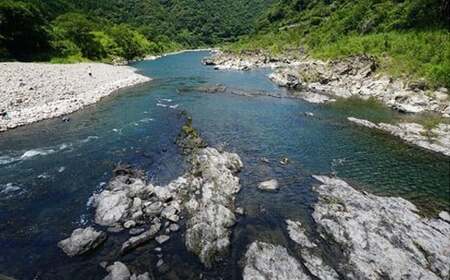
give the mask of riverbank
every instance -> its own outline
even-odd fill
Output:
[[[98,63],[60,64],[30,63],[13,63],[0,63],[0,79],[2,86],[0,90],[0,132],[46,119],[63,116],[81,109],[86,106],[97,102],[104,97],[119,89],[150,81],[151,79],[136,73],[134,68],[123,66],[115,66]]]
[[[212,66],[217,70],[236,70],[245,71],[256,68],[267,67],[274,69],[273,73],[269,75],[269,79],[276,84],[289,90],[291,96],[302,99],[308,102],[317,104],[334,102],[339,98],[360,98],[365,100],[372,99],[402,113],[414,114],[425,113],[430,113],[443,118],[441,122],[450,117],[450,99],[448,89],[444,88],[435,89],[429,88],[423,80],[411,81],[395,80],[378,72],[378,64],[374,58],[367,56],[355,56],[337,60],[321,61],[309,58],[305,55],[295,56],[284,56],[274,57],[258,52],[251,52],[240,54],[218,52],[210,58],[204,60],[204,64]],[[395,131],[391,129],[385,131],[408,142],[445,155],[450,155],[450,148],[445,139],[444,145],[436,145],[435,142],[442,142],[439,136],[447,133],[447,124],[438,122],[432,129],[434,133],[429,133],[421,125],[412,123],[413,127],[422,127],[413,133],[421,140],[407,140],[401,135],[410,135],[409,126],[397,125]],[[423,130],[422,134],[418,133]]]

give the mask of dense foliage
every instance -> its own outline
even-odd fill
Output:
[[[400,75],[412,78],[426,77],[432,85],[450,87],[450,1],[446,0],[329,0],[280,0],[271,7],[258,21],[258,32],[234,45],[230,46],[230,50],[264,49],[274,52],[283,52],[295,49],[305,49],[315,57],[324,59],[366,53],[379,57],[384,70],[396,76]]]
[[[228,41],[234,41],[240,36],[254,31],[256,18],[271,4],[273,0],[101,0],[85,0],[81,1],[65,0],[0,0],[0,58],[25,59],[52,58],[56,61],[76,61],[84,59],[99,60],[109,60],[119,57],[130,59],[177,49],[209,46]]]

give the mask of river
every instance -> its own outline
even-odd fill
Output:
[[[48,120],[0,134],[0,273],[22,279],[101,279],[106,273],[98,264],[104,260],[118,259],[113,248],[122,241],[120,235],[109,239],[100,249],[81,257],[69,258],[56,246],[57,242],[67,237],[75,228],[93,224],[93,210],[87,203],[92,194],[100,191],[112,176],[111,171],[118,162],[128,163],[145,171],[150,181],[156,184],[164,184],[181,175],[186,167],[182,156],[174,141],[184,120],[180,112],[185,111],[193,118],[193,125],[211,146],[223,146],[225,150],[238,153],[244,162],[244,169],[240,175],[242,190],[238,195],[236,205],[244,208],[246,213],[234,228],[230,257],[207,271],[184,247],[181,232],[163,247],[164,259],[170,268],[163,274],[156,269],[157,253],[152,250],[157,245],[150,243],[119,259],[136,270],[149,271],[161,279],[198,279],[201,273],[205,279],[240,279],[241,269],[239,262],[247,245],[256,239],[280,243],[288,247],[289,243],[283,224],[286,217],[302,221],[308,226],[313,226],[311,218],[311,205],[316,199],[311,187],[316,183],[310,175],[334,173],[358,188],[372,193],[404,197],[417,205],[427,214],[435,214],[437,210],[450,209],[449,158],[408,145],[393,137],[353,125],[345,120],[349,116],[382,121],[403,117],[386,108],[374,107],[363,102],[338,102],[332,105],[315,105],[296,99],[262,96],[245,96],[226,93],[207,94],[195,88],[220,84],[247,92],[267,92],[285,97],[287,93],[270,82],[267,77],[269,70],[243,71],[217,71],[201,64],[201,59],[210,54],[206,51],[184,53],[133,64],[140,72],[153,78],[151,83],[119,91],[99,103],[71,115],[70,122],[63,122],[59,119]],[[277,193],[264,193],[257,190],[257,183],[274,178],[278,179],[282,188]],[[288,156],[290,163],[284,166],[278,161]],[[269,164],[260,159],[267,157]]]

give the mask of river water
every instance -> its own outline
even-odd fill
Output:
[[[44,121],[24,128],[19,128],[0,135],[0,273],[22,279],[102,279],[106,273],[98,264],[102,261],[122,260],[134,271],[143,272],[148,271],[158,279],[240,279],[242,268],[240,261],[248,244],[255,240],[268,241],[290,247],[283,221],[288,218],[303,221],[310,231],[315,227],[311,219],[312,205],[316,199],[311,187],[317,183],[310,177],[314,174],[336,174],[356,187],[376,194],[401,196],[412,201],[430,216],[443,209],[450,209],[450,179],[448,158],[408,145],[393,137],[353,125],[345,120],[350,116],[382,121],[403,118],[389,109],[363,102],[340,102],[330,105],[313,105],[298,99],[235,95],[227,93],[206,94],[195,88],[220,84],[244,92],[268,92],[272,95],[286,96],[287,92],[278,88],[267,79],[268,70],[243,72],[233,71],[217,71],[202,65],[201,60],[209,52],[188,52],[151,61],[143,61],[134,65],[140,72],[153,78],[150,83],[120,91],[98,103],[70,116],[71,121],[66,123],[58,119]],[[245,166],[240,175],[242,190],[238,195],[236,203],[247,211],[233,230],[231,252],[226,258],[211,269],[206,269],[183,247],[182,232],[163,246],[163,257],[167,267],[163,272],[156,269],[157,253],[153,249],[157,244],[150,243],[125,256],[118,256],[114,249],[120,245],[124,237],[119,234],[111,237],[97,250],[84,256],[69,258],[56,246],[57,242],[67,237],[75,228],[93,224],[93,210],[86,204],[93,192],[99,192],[112,175],[111,171],[118,162],[127,163],[146,171],[149,180],[156,184],[165,184],[181,175],[187,167],[174,141],[184,120],[181,111],[186,111],[193,119],[193,124],[211,146],[221,146],[240,155]],[[281,190],[275,193],[263,193],[256,189],[258,182],[274,178],[279,179]],[[287,166],[278,163],[285,156],[291,161]],[[312,112],[315,116],[306,116],[305,112]],[[261,161],[263,157],[268,159],[269,163]]]

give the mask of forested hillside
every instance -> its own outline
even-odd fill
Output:
[[[29,0],[25,1],[0,0],[0,55],[1,59],[44,60],[51,58],[55,61],[78,61],[83,59],[100,60],[111,60],[118,56],[129,59],[151,53],[159,53],[182,48],[189,48],[214,45],[219,43],[237,40],[239,36],[253,32],[255,27],[255,21],[272,2],[271,0],[233,0],[229,1],[221,0],[89,0],[80,1],[60,0]]]
[[[258,19],[256,33],[230,46],[231,50],[237,51],[261,49],[275,53],[301,49],[318,58],[325,59],[358,54],[370,54],[376,56],[385,70],[395,76],[399,75],[417,78],[424,77],[432,84],[436,86],[450,86],[450,1],[445,0],[291,0],[279,0]]]

